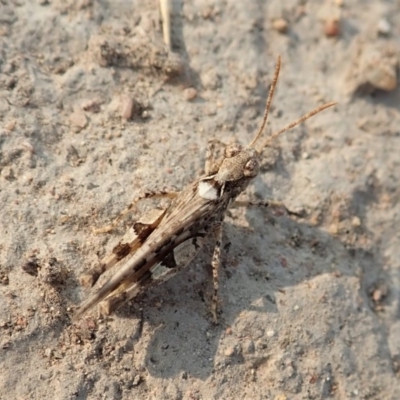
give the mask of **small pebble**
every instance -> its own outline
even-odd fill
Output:
[[[144,110],[141,115],[141,118],[144,119],[144,120],[149,118],[150,117],[150,113],[146,110]]]
[[[0,174],[3,178],[9,181],[11,181],[15,180],[15,174],[13,168],[9,166],[5,166],[2,170],[1,168]]]
[[[336,223],[332,223],[329,227],[328,229],[330,233],[334,235],[338,233],[339,229],[338,225]]]
[[[205,89],[214,90],[218,89],[221,85],[221,79],[220,77],[215,70],[212,69],[204,73],[201,77],[202,83]]]
[[[140,375],[136,375],[133,380],[132,385],[133,387],[137,386],[141,383],[142,379]]]
[[[10,348],[11,346],[11,345],[10,341],[5,340],[7,341],[2,342],[0,346],[0,348],[5,349],[3,350]]]
[[[275,331],[274,330],[270,330],[266,332],[266,335],[269,337],[273,337],[275,335]]]
[[[30,152],[33,153],[35,152],[33,145],[27,140],[23,140],[25,141],[21,142],[21,145]]]
[[[381,18],[378,22],[377,28],[378,34],[384,36],[388,36],[391,32],[391,26],[387,19]]]
[[[228,347],[224,352],[224,355],[227,357],[232,357],[235,353],[235,347],[233,346]]]
[[[300,305],[296,305],[293,307],[294,311],[298,311],[300,307],[298,306]]]
[[[392,91],[396,89],[397,85],[397,78],[396,69],[392,66],[388,64],[381,62],[368,72],[367,77],[369,83],[374,87],[381,90],[388,91]]]
[[[210,5],[203,9],[201,14],[204,19],[211,19],[213,17],[213,13],[214,9],[212,5],[211,7]]]
[[[133,117],[134,107],[135,103],[134,103],[133,99],[127,96],[122,96],[121,98],[120,113],[122,119],[129,120]]]
[[[184,89],[184,97],[187,101],[191,101],[197,97],[197,90],[195,88],[191,87]]]
[[[45,356],[49,358],[51,358],[52,354],[53,354],[53,350],[50,348],[46,348],[45,351]]]
[[[372,297],[374,302],[379,303],[383,298],[384,297],[381,291],[382,290],[377,289],[373,291]]]
[[[14,130],[16,125],[16,121],[14,120],[12,120],[8,122],[4,125],[4,129],[10,132]]]
[[[80,130],[86,127],[88,122],[85,114],[82,110],[76,109],[70,116],[70,121],[71,125]]]
[[[100,107],[100,101],[97,99],[91,99],[83,102],[82,107],[83,110],[86,111],[94,113],[96,113],[100,112],[101,108]]]
[[[359,217],[355,216],[354,218],[353,216],[351,223],[353,227],[359,227],[361,224],[361,222]]]
[[[278,18],[273,21],[272,25],[275,30],[281,33],[286,33],[288,29],[288,23],[285,19],[281,18]]]
[[[336,18],[334,19],[329,19],[325,21],[324,28],[324,32],[327,37],[336,37],[340,35],[340,21]]]

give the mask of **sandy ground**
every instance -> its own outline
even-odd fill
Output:
[[[172,20],[173,53],[164,47],[157,1],[8,0],[0,2],[0,326],[0,399],[400,399],[400,133],[400,95],[396,79],[400,40],[400,2],[320,1],[174,1]],[[278,210],[232,209],[224,227],[224,242],[232,244],[224,255],[220,289],[221,320],[219,326],[212,325],[209,312],[211,288],[209,252],[205,251],[185,270],[160,287],[153,288],[109,318],[99,318],[95,309],[78,325],[70,323],[74,308],[90,293],[78,284],[79,275],[112,249],[124,233],[124,224],[112,234],[94,235],[91,229],[106,225],[137,196],[148,190],[183,187],[202,172],[208,138],[248,143],[259,126],[277,55],[282,55],[283,65],[268,130],[277,129],[324,102],[337,100],[339,104],[284,135],[264,152],[262,172],[243,198],[279,200],[304,216],[295,218]]]

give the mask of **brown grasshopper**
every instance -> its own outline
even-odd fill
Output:
[[[217,321],[218,270],[220,265],[222,238],[222,225],[227,209],[259,173],[261,152],[268,143],[283,133],[323,110],[336,104],[332,102],[320,106],[267,138],[264,143],[256,148],[257,143],[265,127],[271,103],[278,79],[281,63],[279,56],[274,76],[267,100],[262,125],[254,138],[245,148],[238,144],[225,146],[224,154],[220,157],[215,156],[215,141],[210,141],[207,148],[205,174],[178,193],[150,193],[136,201],[146,198],[159,198],[166,197],[173,200],[165,210],[152,210],[132,226],[136,236],[130,241],[121,243],[114,248],[112,254],[104,258],[100,264],[82,277],[80,282],[85,286],[93,286],[101,274],[122,260],[126,260],[119,270],[78,309],[75,315],[75,320],[100,302],[101,314],[110,314],[125,302],[136,297],[139,293],[151,286],[162,282],[168,279],[192,260],[208,236],[212,235],[216,241],[212,257],[213,283],[214,287],[211,311],[214,321]],[[265,201],[262,206],[271,206],[277,203]],[[134,201],[122,215],[133,209]],[[107,228],[99,231],[111,230]]]

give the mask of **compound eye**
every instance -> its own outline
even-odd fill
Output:
[[[259,170],[259,164],[257,160],[253,159],[251,159],[245,164],[243,174],[247,177],[254,177],[258,174]]]
[[[234,144],[227,146],[225,149],[225,157],[227,158],[231,158],[235,156],[241,152],[242,150],[242,146],[239,144]]]

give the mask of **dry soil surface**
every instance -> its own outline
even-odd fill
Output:
[[[5,0],[0,1],[0,383],[0,399],[400,399],[400,95],[396,78],[400,49],[400,2],[276,0],[172,1],[172,51],[164,45],[157,1]],[[75,325],[71,321],[75,308],[91,292],[79,285],[79,276],[113,249],[129,226],[129,218],[110,234],[95,235],[92,229],[107,225],[136,197],[150,190],[180,189],[202,173],[208,139],[249,143],[259,126],[278,54],[282,56],[281,74],[267,131],[276,130],[326,101],[339,101],[337,106],[322,113],[282,136],[263,152],[263,169],[242,199],[273,199],[281,201],[298,216],[277,209],[241,208],[230,211],[225,220],[223,266],[220,272],[220,324],[213,325],[210,316],[211,281],[208,248],[187,268],[164,284],[149,290],[108,318],[100,317],[96,308]]]

